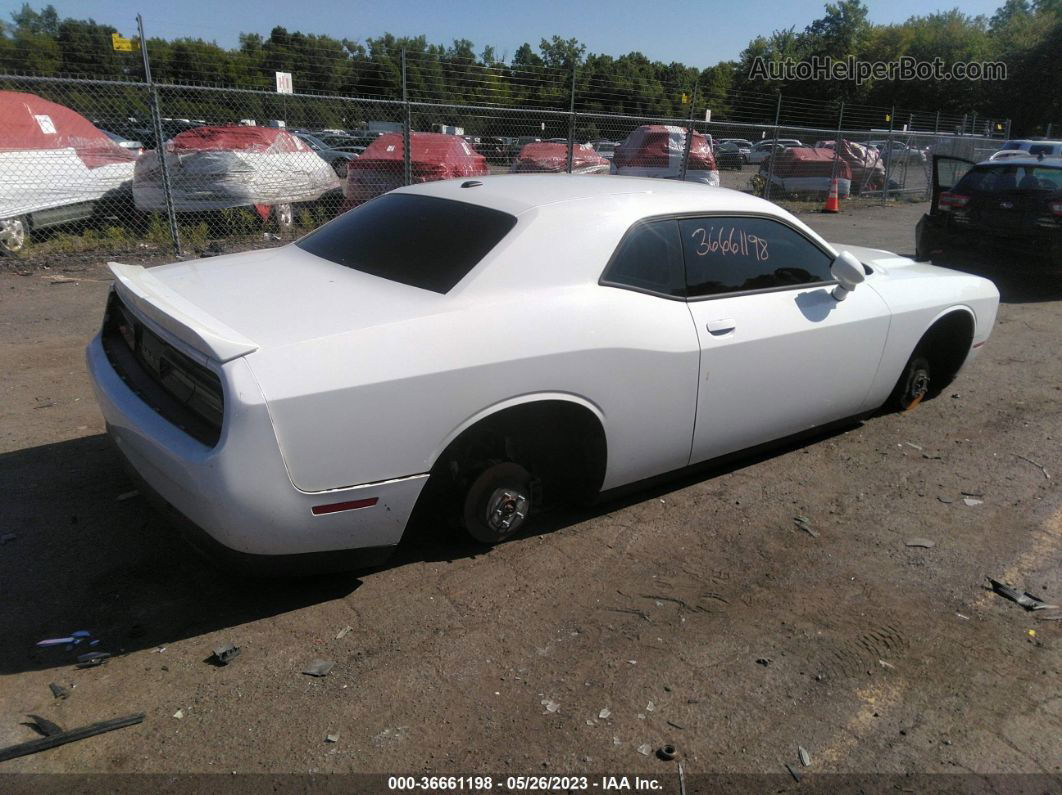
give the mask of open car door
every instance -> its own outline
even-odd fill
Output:
[[[933,179],[930,214],[936,214],[938,210],[938,202],[941,193],[954,187],[976,163],[966,159],[952,156],[940,155],[933,155]]]
[[[946,155],[932,155],[932,191],[929,212],[923,215],[916,226],[915,237],[915,260],[920,261],[928,261],[937,245],[939,237],[938,228],[944,220],[939,209],[939,201],[941,194],[955,186],[976,163],[967,159]]]

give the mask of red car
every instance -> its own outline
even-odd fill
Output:
[[[534,142],[524,145],[511,169],[513,173],[567,172],[568,148],[566,143],[546,142]],[[572,173],[581,174],[608,174],[610,169],[609,161],[597,154],[589,145],[575,143],[572,154]]]
[[[490,173],[485,157],[475,151],[469,143],[459,136],[435,133],[412,132],[411,137],[411,168],[412,184],[455,178],[485,176]],[[404,136],[398,132],[380,136],[370,144],[357,160],[350,163],[344,188],[345,208],[349,209],[404,184]]]

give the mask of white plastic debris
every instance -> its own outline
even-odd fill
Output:
[[[176,719],[183,719],[184,715],[183,709],[178,709],[173,715],[172,717]]]
[[[611,712],[608,708],[604,708],[599,711],[598,718],[603,720],[609,718],[611,714]]]

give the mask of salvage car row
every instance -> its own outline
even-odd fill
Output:
[[[100,129],[76,111],[32,94],[2,90],[0,102],[0,251],[13,254],[27,247],[32,232],[91,219],[138,220],[142,214],[172,210],[179,215],[212,213],[242,207],[282,230],[294,226],[298,206],[324,206],[327,215],[350,208],[401,185],[492,174],[488,160],[462,135],[411,132],[409,175],[405,174],[404,135],[396,132],[374,134],[360,153],[342,136],[325,137],[298,130],[252,125],[182,124],[159,148],[147,149],[140,143]],[[587,144],[575,144],[570,152],[566,141],[522,140],[509,168],[514,173],[561,172],[679,177],[684,153],[685,129],[651,124],[637,129],[605,159]],[[686,179],[712,185],[720,184],[709,137],[696,133],[690,148]]]

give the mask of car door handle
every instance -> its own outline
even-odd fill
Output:
[[[714,335],[723,335],[733,331],[736,327],[736,323],[734,319],[725,318],[709,321],[707,324],[707,330]]]

